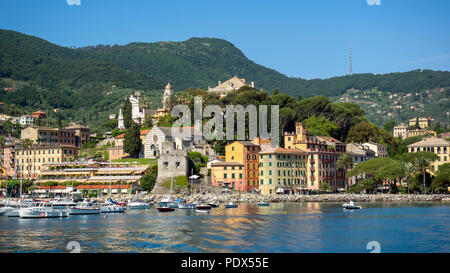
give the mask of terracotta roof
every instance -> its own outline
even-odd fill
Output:
[[[239,162],[215,162],[210,165],[212,166],[243,166],[243,164]]]
[[[146,135],[150,130],[151,129],[147,129],[143,130],[140,130],[140,135],[143,136],[141,135]],[[115,137],[116,139],[123,138],[124,138],[124,133],[121,134]]]
[[[422,140],[418,142],[408,145],[408,147],[422,147],[441,146],[450,146],[450,142],[446,140],[436,137],[432,137],[428,138],[425,138]]]
[[[284,154],[306,154],[306,152],[300,149],[290,149],[279,147],[275,148],[269,147],[267,147],[260,152],[260,154],[273,154],[277,153]]]

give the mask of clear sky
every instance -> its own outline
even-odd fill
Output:
[[[277,70],[287,75],[309,79],[345,75],[348,71],[349,47],[352,47],[353,73],[386,73],[419,69],[450,70],[450,0],[444,0],[165,0],[1,0],[0,11],[0,28],[15,30],[23,33],[37,36],[59,45],[76,47],[100,44],[126,44],[132,42],[182,41],[192,37],[213,37],[226,39],[242,50],[247,57],[257,63]]]

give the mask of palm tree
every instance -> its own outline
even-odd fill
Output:
[[[337,159],[336,164],[337,168],[343,170],[347,171],[353,169],[354,163],[352,157],[346,153],[342,155]]]
[[[405,172],[405,176],[407,185],[407,192],[409,195],[410,187],[410,183],[411,175],[414,171],[414,166],[411,164],[407,162],[402,162],[403,168]]]
[[[427,191],[426,186],[426,173],[430,168],[431,163],[436,160],[437,160],[438,156],[432,152],[425,151],[421,151],[419,152],[418,152],[403,154],[401,158],[402,160],[403,161],[408,163],[412,165],[415,173],[421,173],[423,176],[423,187],[426,195]]]

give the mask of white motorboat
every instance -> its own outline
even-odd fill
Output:
[[[150,208],[151,204],[151,203],[142,202],[138,201],[132,201],[128,203],[128,208],[131,209],[146,209]]]
[[[20,218],[53,218],[68,217],[69,215],[68,210],[62,209],[56,209],[52,207],[46,206],[46,204],[45,203],[41,203],[36,206],[25,208],[20,208],[19,210],[19,214]]]
[[[343,206],[344,209],[360,209],[363,207],[354,204],[353,201],[349,201],[349,203],[344,203]]]
[[[73,207],[77,205],[74,201],[69,198],[64,198],[58,197],[50,201],[49,202],[50,205],[54,207],[52,208],[64,208]]]
[[[101,204],[100,209],[101,213],[121,213],[125,212],[127,208],[124,206],[119,205],[112,203],[108,202],[110,203],[107,203]]]
[[[96,214],[100,214],[100,208],[92,203],[93,202],[82,202],[77,205],[77,206],[70,208],[69,209],[69,214],[72,215],[83,215]]]

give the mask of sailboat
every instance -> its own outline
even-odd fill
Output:
[[[121,206],[117,204],[112,200],[111,195],[112,190],[111,181],[111,170],[109,173],[110,180],[109,178],[109,197],[108,201],[101,205],[100,208],[101,213],[122,213],[126,211],[126,206]],[[108,163],[110,164],[109,166],[111,169],[111,162]]]
[[[177,208],[178,208],[178,204],[173,201],[171,197],[173,190],[173,169],[172,171],[171,183],[170,190],[170,194],[168,198],[165,198],[161,200],[158,204],[157,210],[161,212],[167,212],[174,211],[176,207]]]

